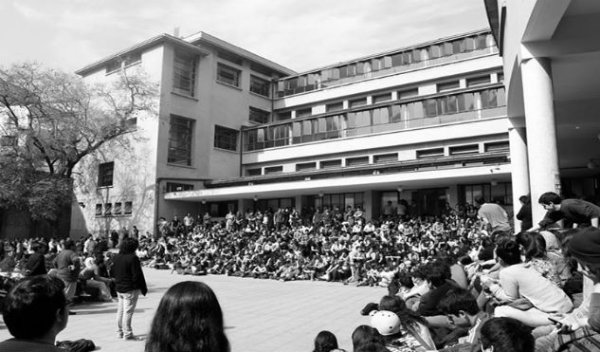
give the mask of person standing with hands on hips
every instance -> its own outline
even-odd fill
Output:
[[[141,266],[140,261],[135,252],[138,246],[137,240],[132,238],[124,238],[120,248],[119,254],[115,256],[112,271],[112,276],[114,277],[118,300],[117,319],[117,336],[126,340],[138,340],[133,334],[131,324],[133,315],[140,293],[145,296],[147,292],[147,287],[144,275]]]

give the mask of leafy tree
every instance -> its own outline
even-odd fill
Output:
[[[0,208],[14,207],[29,211],[33,218],[55,220],[61,208],[70,203],[72,191],[72,176],[75,166],[86,156],[92,154],[108,142],[116,141],[135,130],[135,119],[142,113],[153,113],[157,94],[157,85],[151,83],[141,71],[127,70],[115,75],[110,83],[89,85],[76,75],[46,68],[34,63],[15,64],[8,68],[0,68],[0,137],[5,136],[0,151]]]

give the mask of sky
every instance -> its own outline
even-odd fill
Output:
[[[182,37],[203,31],[298,72],[302,72],[343,61],[399,48],[418,43],[488,27],[483,0],[69,0],[0,0],[0,67],[27,61],[35,61],[47,66],[72,72],[100,59],[162,33],[173,34],[177,26]]]

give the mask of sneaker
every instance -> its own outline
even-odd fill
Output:
[[[125,336],[124,335],[123,340],[130,341],[138,341],[141,339],[134,335],[127,335],[129,336]]]
[[[119,339],[123,339],[123,333],[117,333],[118,340]]]

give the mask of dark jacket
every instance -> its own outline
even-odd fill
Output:
[[[117,254],[113,260],[112,275],[115,280],[116,291],[122,293],[128,292],[139,289],[143,295],[146,295],[147,291],[146,283],[139,259],[135,254]]]
[[[37,252],[32,254],[28,259],[25,265],[25,271],[27,276],[43,275],[47,273],[45,262],[45,258],[43,254]]]

